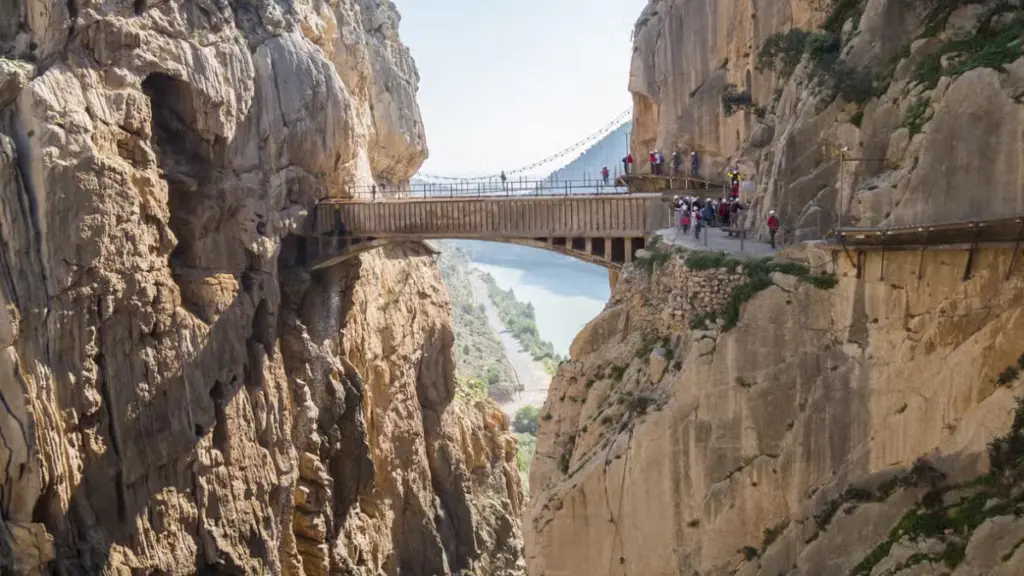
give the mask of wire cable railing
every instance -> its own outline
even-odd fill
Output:
[[[414,199],[489,198],[515,198],[596,195],[629,195],[630,191],[628,187],[616,184],[611,177],[607,180],[584,178],[576,180],[539,180],[515,179],[466,182],[447,182],[443,183],[423,182],[410,183],[399,186],[372,185],[349,187],[345,191],[356,198],[332,199],[327,200],[362,201],[402,201]]]

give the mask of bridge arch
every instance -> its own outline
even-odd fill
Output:
[[[450,235],[423,236],[397,236],[386,238],[348,239],[331,237],[324,240],[323,244],[311,250],[307,242],[305,259],[310,270],[320,270],[332,267],[365,252],[388,245],[435,240],[467,240],[482,241],[528,247],[551,252],[616,271],[620,269],[624,264],[632,262],[637,251],[646,247],[646,238],[554,238],[550,241],[542,239],[504,238],[486,238]]]

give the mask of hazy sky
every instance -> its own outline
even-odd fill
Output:
[[[561,150],[600,128],[632,104],[627,85],[632,48],[630,32],[647,0],[394,0],[402,16],[400,34],[415,58],[421,77],[419,99],[431,155],[421,170],[426,173],[448,175],[491,174],[525,165]]]

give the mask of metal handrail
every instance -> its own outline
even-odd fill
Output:
[[[558,180],[518,180],[475,182],[431,183],[415,183],[398,186],[387,186],[369,185],[348,187],[343,191],[349,196],[357,196],[362,198],[403,199],[514,197],[562,196],[581,195],[625,195],[630,193],[626,187],[616,185],[610,177],[606,184],[602,179]]]
[[[962,230],[976,228],[985,228],[1024,223],[1024,215],[1004,218],[977,220],[968,220],[933,224],[890,227],[885,228],[879,227],[855,227],[841,228],[834,233],[838,237],[875,236],[884,235],[921,233]]]

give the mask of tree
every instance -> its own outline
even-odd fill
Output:
[[[493,387],[498,385],[503,379],[501,370],[495,365],[492,364],[487,367],[485,376],[488,387]]]
[[[538,428],[539,412],[534,406],[524,406],[517,411],[513,420],[513,429],[518,433],[536,435]]]

